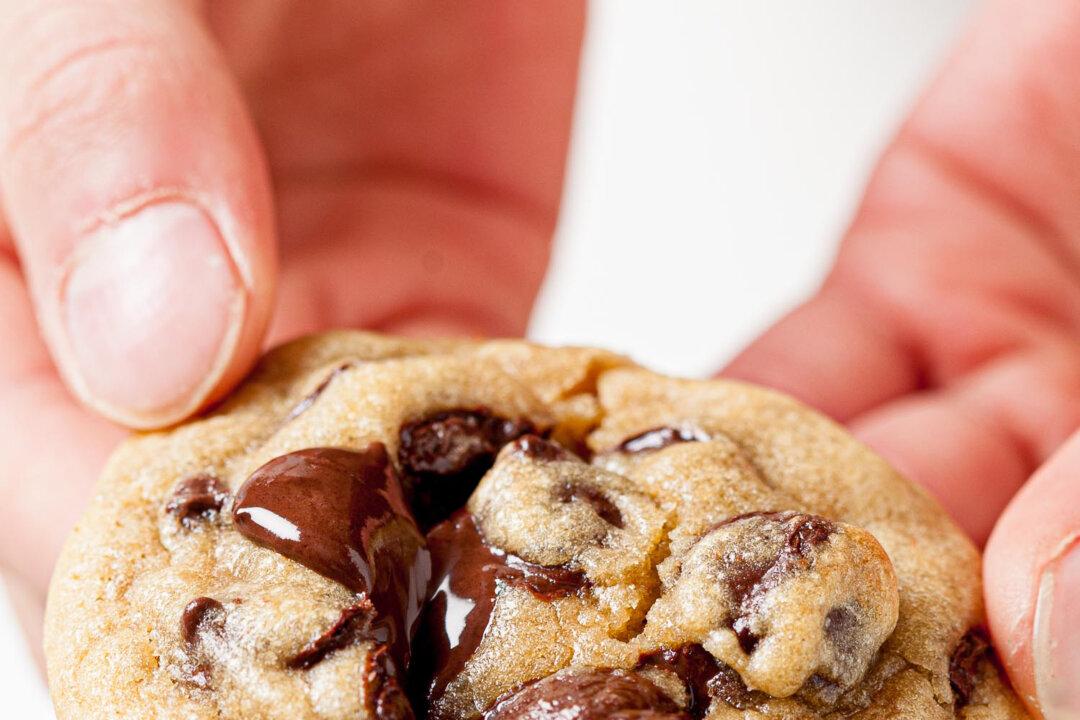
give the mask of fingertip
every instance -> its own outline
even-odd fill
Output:
[[[276,247],[270,186],[264,155],[241,94],[192,5],[165,0],[134,4],[107,2],[90,6],[77,0],[62,0],[48,7],[16,0],[22,29],[0,44],[0,101],[0,170],[5,210],[32,293],[43,336],[70,389],[89,407],[128,427],[146,429],[173,424],[211,403],[238,382],[257,357],[272,305],[276,267]]]
[[[1005,665],[1019,694],[1048,720],[1064,720],[1080,716],[1080,489],[1075,480],[1080,471],[1080,435],[1076,435],[1033,476],[1008,506],[987,544],[984,573],[990,624]]]

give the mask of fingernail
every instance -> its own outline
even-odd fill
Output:
[[[88,404],[114,419],[137,428],[176,422],[197,409],[212,389],[228,361],[240,329],[245,296],[236,268],[218,229],[205,212],[193,204],[181,201],[152,203],[115,222],[97,228],[78,243],[61,294],[61,319],[67,343],[61,362],[72,384]]]
[[[1036,607],[1034,626],[1034,656],[1036,687],[1038,702],[1046,720],[1072,720],[1080,717],[1080,546],[1073,540],[1067,550],[1047,566],[1041,579]]]

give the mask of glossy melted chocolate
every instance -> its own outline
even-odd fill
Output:
[[[361,452],[335,448],[304,449],[278,457],[256,470],[238,492],[233,512],[236,528],[250,540],[290,558],[370,599],[373,614],[367,630],[372,641],[389,646],[393,657],[403,671],[408,667],[409,643],[421,611],[430,571],[430,558],[404,499],[401,487],[383,444],[374,442]]]
[[[678,443],[689,442],[704,442],[710,439],[706,433],[693,428],[683,427],[661,426],[640,433],[624,440],[616,449],[620,452],[627,454],[635,454],[659,450]]]
[[[589,586],[584,573],[566,568],[540,566],[493,548],[486,544],[471,514],[461,511],[428,533],[428,541],[433,560],[432,591],[417,642],[426,649],[430,665],[417,672],[416,693],[418,702],[431,702],[439,698],[450,681],[460,673],[479,645],[487,628],[494,605],[497,587],[500,583],[522,587],[545,601],[580,593]]]

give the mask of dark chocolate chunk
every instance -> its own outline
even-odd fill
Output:
[[[663,648],[643,656],[639,662],[639,668],[650,667],[657,667],[673,673],[680,678],[688,690],[690,701],[687,710],[695,717],[703,717],[711,702],[710,682],[720,671],[720,663],[700,645],[690,644],[675,649]]]
[[[199,474],[185,478],[179,482],[166,506],[166,512],[174,516],[186,527],[192,528],[200,521],[213,519],[223,508],[229,497],[229,491],[220,480],[208,474]]]
[[[275,458],[254,472],[238,493],[233,513],[236,528],[251,541],[275,551],[369,598],[375,611],[367,630],[371,640],[388,646],[402,671],[408,667],[409,643],[418,620],[429,577],[429,563],[423,539],[405,503],[400,484],[382,443],[373,443],[361,452],[335,448],[311,448]]]
[[[285,418],[285,422],[289,422],[310,408],[318,399],[329,386],[340,374],[354,366],[354,362],[344,362],[334,368],[320,384],[293,407]]]
[[[758,598],[777,584],[787,575],[807,570],[813,560],[812,550],[827,541],[837,528],[835,523],[820,516],[790,512],[757,511],[727,519],[717,524],[714,529],[749,520],[758,520],[788,524],[786,540],[775,555],[765,561],[750,562],[735,554],[724,570],[728,588],[735,603],[740,609],[738,614],[730,619],[729,623],[743,651],[749,655],[755,650],[761,639],[750,627],[750,619]],[[833,620],[838,623],[844,619],[854,619],[837,615]],[[835,608],[834,613],[851,612],[844,608]]]
[[[738,673],[732,667],[720,663],[718,673],[708,680],[709,695],[740,710],[754,710],[771,698],[766,693],[748,688]]]
[[[599,517],[610,525],[620,529],[624,527],[623,517],[618,507],[601,491],[594,486],[583,482],[567,482],[559,487],[557,498],[559,502],[566,503],[574,501],[583,501],[590,505]]]
[[[499,700],[484,714],[484,720],[628,720],[635,718],[642,720],[688,720],[688,716],[652,682],[640,674],[618,670],[591,670],[582,672],[557,674],[529,683]]]
[[[991,647],[985,631],[980,628],[974,628],[964,635],[955,649],[950,659],[949,672],[950,683],[954,692],[956,709],[962,708],[969,703],[974,692],[980,664],[991,653]]]
[[[429,532],[427,538],[432,557],[433,569],[430,597],[416,643],[425,649],[424,657],[417,657],[417,664],[427,662],[426,666],[413,669],[414,699],[418,707],[433,703],[441,696],[449,682],[460,673],[479,645],[488,626],[499,584],[523,587],[541,599],[550,600],[584,591],[590,584],[583,573],[563,567],[546,567],[530,563],[486,544],[472,516],[465,511],[461,511]]]
[[[505,445],[523,435],[535,432],[536,428],[527,419],[512,420],[496,416],[485,408],[449,410],[403,425],[400,431],[398,459],[417,521],[424,530],[429,529],[463,506],[483,475],[491,467],[498,452]]]
[[[181,636],[187,645],[194,648],[201,643],[202,637],[206,632],[220,634],[224,632],[225,610],[221,603],[213,598],[205,597],[199,597],[190,601],[184,610],[181,619]]]
[[[704,442],[712,439],[705,433],[695,428],[663,426],[648,430],[628,438],[618,445],[616,449],[620,452],[628,454],[635,454],[659,450],[678,443],[689,442]]]
[[[375,613],[372,603],[368,598],[362,598],[361,602],[344,609],[335,623],[318,637],[311,641],[286,663],[287,667],[294,669],[308,669],[322,660],[331,653],[369,636],[369,626]]]

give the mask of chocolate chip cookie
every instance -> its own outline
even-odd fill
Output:
[[[50,593],[45,640],[51,689],[60,720],[109,718],[319,720],[428,718],[443,720],[938,718],[1027,718],[1001,673],[983,626],[978,553],[930,498],[831,422],[777,393],[735,382],[668,379],[599,349],[541,347],[521,342],[419,342],[358,333],[336,333],[298,341],[268,354],[243,387],[215,411],[173,430],[134,437],[112,457],[91,506],[65,546]]]

